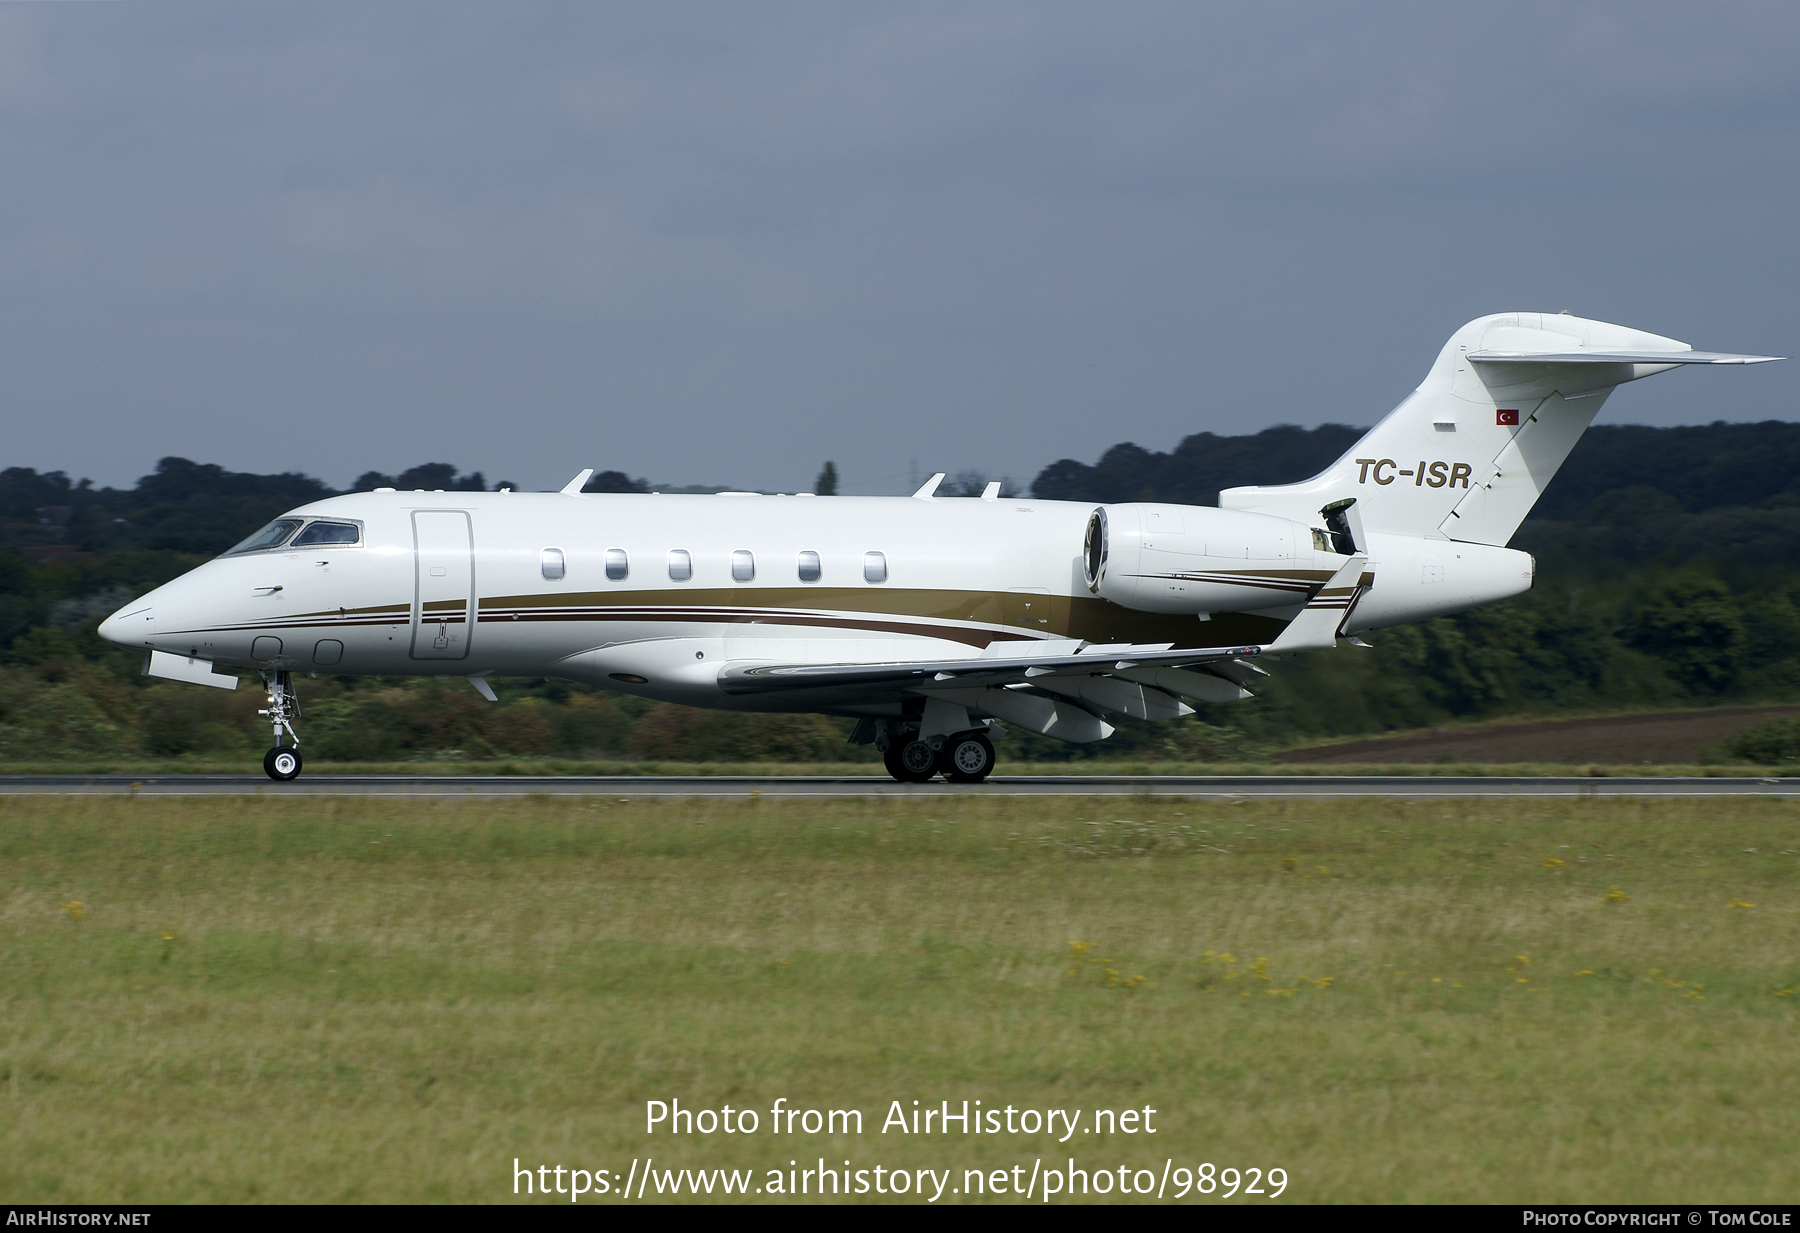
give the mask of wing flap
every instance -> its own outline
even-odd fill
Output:
[[[1076,743],[1087,743],[1102,740],[1111,735],[1115,729],[1085,707],[1072,700],[1063,700],[1017,689],[956,685],[927,687],[919,692],[978,711],[1041,734]]]
[[[1117,673],[1120,677],[1154,687],[1167,692],[1208,702],[1221,703],[1246,699],[1254,696],[1241,685],[1211,672],[1192,672],[1176,668],[1135,668]]]
[[[1093,705],[1104,711],[1124,714],[1138,719],[1152,721],[1171,719],[1194,713],[1193,709],[1159,688],[1136,681],[1108,676],[1086,675],[1077,677],[1053,676],[1032,681],[1036,687]]]

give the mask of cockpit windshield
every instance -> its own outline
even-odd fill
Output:
[[[277,548],[286,542],[302,524],[302,520],[294,518],[282,518],[274,521],[229,550],[224,555],[234,555]]]
[[[292,547],[315,546],[351,546],[360,543],[360,528],[355,523],[316,521],[309,524],[293,541]]]

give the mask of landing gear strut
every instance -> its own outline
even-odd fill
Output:
[[[272,780],[285,781],[295,779],[302,769],[302,760],[298,747],[299,741],[292,724],[301,717],[298,700],[292,689],[290,674],[284,670],[262,673],[268,692],[269,707],[257,713],[270,719],[275,745],[265,756],[263,762],[264,770]],[[282,740],[284,731],[292,743],[292,747],[283,747]]]

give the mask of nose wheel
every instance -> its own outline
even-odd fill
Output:
[[[297,747],[299,742],[292,723],[300,718],[300,708],[287,671],[279,670],[263,674],[268,693],[268,707],[257,712],[270,720],[275,745],[265,756],[263,762],[264,770],[272,780],[285,781],[294,779],[301,771],[302,759]],[[292,743],[289,747],[282,744],[284,732]]]
[[[263,760],[264,769],[270,778],[279,781],[287,781],[296,778],[302,769],[302,758],[297,748],[277,746],[268,751]]]

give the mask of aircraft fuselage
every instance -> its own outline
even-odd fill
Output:
[[[1157,569],[1141,568],[1146,604],[1127,607],[1095,594],[1084,575],[1081,541],[1094,504],[1014,499],[379,492],[337,497],[298,508],[286,518],[356,526],[356,543],[282,547],[223,555],[144,597],[109,620],[102,634],[116,642],[237,668],[359,675],[554,675],[673,701],[741,708],[886,713],[887,700],[801,694],[737,699],[719,690],[718,671],[727,662],[833,663],[974,657],[996,642],[1054,640],[1181,647],[1269,643],[1345,558],[1317,547],[1315,529],[1281,517],[1200,507],[1112,506],[1113,511],[1173,511],[1192,529],[1186,558],[1164,550]],[[1529,586],[1529,557],[1504,549],[1382,535],[1356,617],[1360,629],[1454,610]],[[1158,587],[1182,591],[1156,612]],[[1399,563],[1390,585],[1383,554]]]

